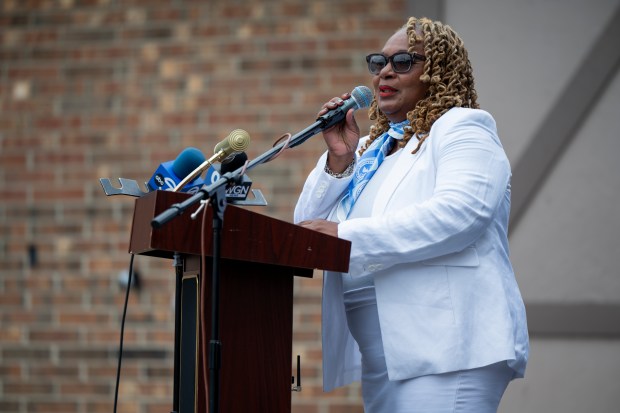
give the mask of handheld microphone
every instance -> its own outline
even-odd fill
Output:
[[[373,95],[370,89],[365,86],[356,86],[353,90],[349,99],[345,100],[343,105],[333,109],[318,117],[315,122],[293,136],[290,140],[289,149],[301,144],[311,137],[341,122],[345,119],[347,112],[351,109],[356,110],[369,107],[373,99]]]
[[[205,157],[199,149],[191,147],[187,147],[179,154],[175,160],[165,162],[160,165],[147,183],[147,186],[150,191],[159,190],[172,190],[199,165],[204,162]],[[205,183],[200,177],[188,180],[188,184],[185,188],[184,192],[195,192]]]
[[[250,135],[245,130],[237,129],[231,132],[226,138],[217,144],[214,149],[215,154],[203,162],[197,167],[180,182],[179,182],[174,189],[175,192],[179,191],[186,185],[197,177],[215,162],[225,162],[228,160],[233,158],[237,153],[242,152],[249,146],[250,140]]]
[[[353,90],[349,99],[345,100],[343,105],[333,109],[323,115],[318,117],[317,121],[322,122],[321,126],[322,130],[328,129],[344,120],[347,112],[351,109],[356,110],[369,107],[373,99],[373,95],[370,89],[365,86],[356,86]]]

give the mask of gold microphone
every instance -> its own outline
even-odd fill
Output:
[[[209,158],[183,179],[172,191],[177,192],[190,182],[200,175],[203,171],[207,169],[215,162],[221,162],[225,163],[230,160],[238,153],[245,151],[249,145],[250,141],[250,135],[244,129],[234,129],[227,137],[214,146],[214,155]]]

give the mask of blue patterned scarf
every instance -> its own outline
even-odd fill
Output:
[[[389,154],[397,140],[402,140],[404,133],[404,127],[408,126],[409,120],[398,123],[390,123],[390,129],[377,139],[375,139],[358,160],[358,164],[354,174],[353,178],[348,187],[347,193],[342,199],[338,208],[341,221],[348,218],[353,206],[359,197],[366,185],[370,180],[385,158]],[[340,216],[341,214],[345,217]]]

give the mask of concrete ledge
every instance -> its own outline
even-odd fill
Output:
[[[529,333],[533,337],[565,337],[594,338],[620,338],[620,304],[567,303],[528,303],[526,307]]]

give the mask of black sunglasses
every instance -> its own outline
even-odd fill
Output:
[[[382,54],[378,53],[369,54],[366,59],[370,73],[377,76],[389,61],[392,66],[393,71],[397,73],[405,73],[409,72],[416,61],[422,61],[427,60],[425,56],[416,53],[398,52],[388,57]]]

